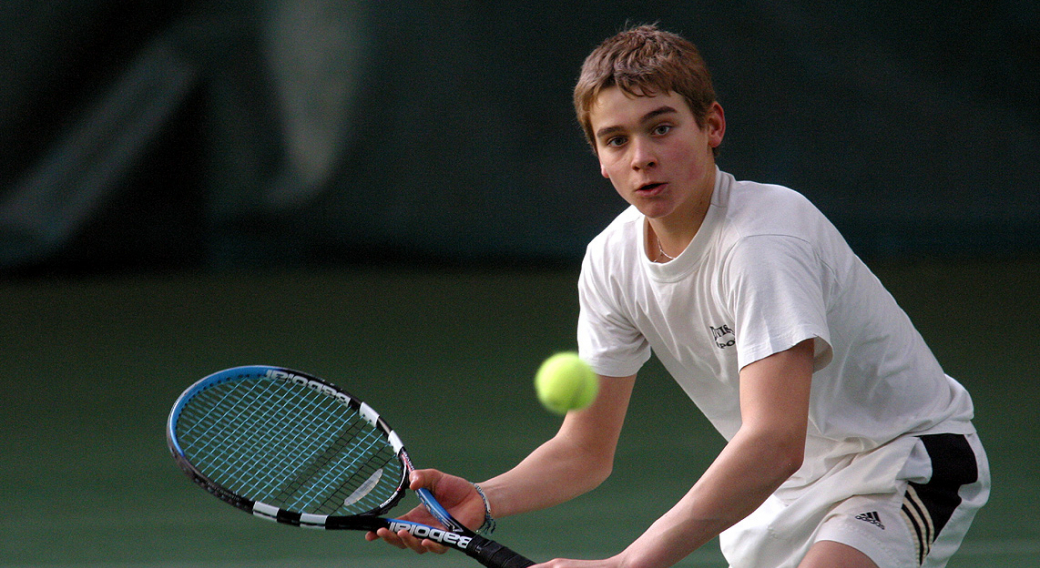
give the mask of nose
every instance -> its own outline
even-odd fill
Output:
[[[640,138],[632,139],[631,145],[632,149],[632,168],[637,171],[649,169],[654,167],[658,164],[658,159],[655,151],[650,141]]]

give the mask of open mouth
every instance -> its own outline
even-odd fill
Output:
[[[637,191],[646,192],[651,192],[666,184],[662,183],[650,183],[639,187]]]

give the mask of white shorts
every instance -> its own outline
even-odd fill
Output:
[[[732,568],[796,568],[811,546],[820,541],[836,541],[853,547],[867,555],[881,568],[942,568],[959,547],[977,511],[988,500],[990,480],[987,458],[977,435],[938,434],[904,438],[855,458],[793,499],[772,496],[755,512],[720,536],[723,553]]]

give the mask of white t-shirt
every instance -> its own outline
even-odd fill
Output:
[[[793,489],[813,482],[846,456],[865,452],[908,434],[972,432],[973,405],[966,390],[944,372],[904,312],[826,218],[802,195],[780,186],[738,181],[718,170],[710,208],[696,237],[682,254],[668,264],[651,263],[644,251],[646,220],[633,206],[622,213],[588,245],[579,282],[580,310],[578,333],[579,352],[601,376],[628,376],[636,373],[653,352],[692,400],[728,441],[740,428],[739,369],[807,339],[815,339],[815,361],[804,466],[783,487]]]

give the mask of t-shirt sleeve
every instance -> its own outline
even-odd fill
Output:
[[[618,377],[634,375],[651,356],[650,344],[619,305],[620,286],[599,272],[587,256],[583,264],[578,286],[580,308],[577,331],[579,354],[599,375]]]
[[[746,238],[735,245],[728,256],[723,276],[725,280],[723,288],[729,295],[726,301],[734,315],[739,368],[788,349],[807,339],[815,341],[814,370],[823,369],[832,359],[831,340],[827,317],[826,291],[830,288],[829,271],[810,243],[796,237],[764,235]]]

